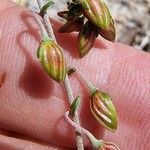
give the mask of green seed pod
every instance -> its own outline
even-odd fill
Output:
[[[107,94],[103,92],[97,91],[96,91],[92,94],[90,102],[90,107],[93,114],[97,121],[104,126],[104,127],[113,132],[117,129],[117,114],[113,103],[110,96]]]
[[[115,41],[116,33],[116,32],[113,20],[112,19],[110,26],[108,28],[104,29],[103,28],[99,28],[99,34],[104,38],[110,41],[114,42]]]
[[[109,27],[110,25],[111,20],[112,18],[108,9],[106,5],[103,0],[79,0],[79,3],[82,5],[83,9],[82,8],[83,13],[87,19],[97,26],[97,27],[104,28],[104,29]]]
[[[44,39],[40,44],[40,45],[37,52],[37,56],[39,59],[41,64],[44,69],[48,74],[51,78],[58,82],[60,82],[64,81],[66,74],[66,69],[65,62],[62,50],[62,48],[52,40],[50,39]]]
[[[92,48],[97,37],[97,30],[91,23],[87,22],[82,28],[80,32],[79,32],[77,44],[78,44],[78,49],[80,59],[81,58],[85,56],[91,49]]]

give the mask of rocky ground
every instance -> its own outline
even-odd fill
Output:
[[[150,0],[105,0],[105,1],[108,5],[109,8],[116,23],[117,35],[117,41],[130,45],[137,48],[141,50],[148,51],[150,52]],[[60,10],[65,10],[66,3],[64,2],[67,0],[54,0],[55,4],[55,5],[49,12],[51,16],[56,16],[56,12],[58,12]],[[22,5],[24,5],[24,4],[28,7],[33,8],[33,6],[36,10],[37,6],[34,4],[36,4],[36,0],[12,0],[15,1],[22,1]]]

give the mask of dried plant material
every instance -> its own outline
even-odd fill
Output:
[[[80,18],[73,18],[73,19],[66,22],[59,30],[60,33],[68,33],[76,31],[80,31],[80,30],[82,27],[84,22],[82,17],[78,17]]]

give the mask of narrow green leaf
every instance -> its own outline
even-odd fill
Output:
[[[80,96],[77,96],[73,102],[70,107],[71,111],[71,113],[73,116],[76,112],[80,104],[80,100],[81,100]]]
[[[43,16],[47,10],[50,6],[54,5],[54,2],[51,0],[45,4],[42,8],[40,12],[40,16],[42,16],[43,18]]]

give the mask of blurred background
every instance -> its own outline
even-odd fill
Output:
[[[116,24],[117,36],[117,41],[125,44],[130,45],[140,50],[144,50],[145,51],[150,52],[150,0],[104,0],[107,4],[114,19]],[[54,16],[60,19],[57,15],[57,12],[60,11],[65,10],[66,6],[66,1],[68,0],[53,0],[56,4],[48,11],[49,15],[54,17]],[[20,5],[25,6],[31,9],[38,9],[37,5],[36,0],[12,0]],[[65,21],[63,20],[61,19],[61,21]],[[47,0],[45,0],[46,3]]]

